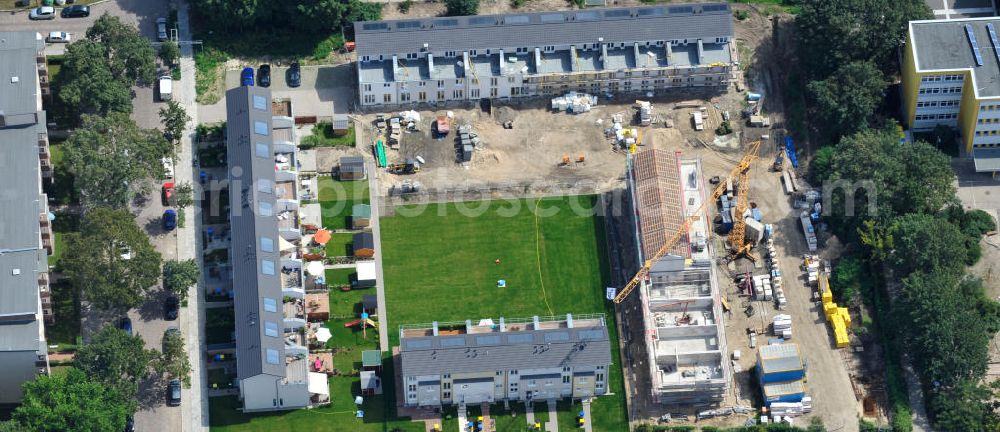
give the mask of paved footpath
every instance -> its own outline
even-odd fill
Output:
[[[389,352],[389,337],[386,310],[385,287],[385,281],[383,269],[382,252],[382,247],[380,238],[379,205],[379,193],[377,175],[377,170],[373,161],[369,158],[366,162],[366,169],[368,174],[371,214],[370,226],[371,225],[375,247],[376,277],[376,290],[377,290],[379,338],[380,348],[382,352]]]
[[[182,403],[183,431],[208,431],[209,422],[207,386],[207,372],[204,362],[205,339],[202,331],[206,313],[202,307],[205,302],[204,290],[200,289],[201,281],[199,283],[189,288],[188,307],[184,308],[184,327],[185,343],[191,365],[191,387],[183,390]],[[198,119],[195,84],[195,70],[192,45],[181,46],[180,68],[182,78],[176,88],[175,98],[184,108],[188,116],[194,119]],[[199,265],[203,265],[201,254],[196,254],[201,226],[200,213],[194,208],[186,208],[185,213],[186,226],[177,230],[177,256],[179,260],[196,259]],[[176,179],[188,182],[200,190],[192,168],[193,151],[196,120],[188,123],[181,139],[175,171]],[[187,2],[178,1],[178,38],[183,41],[191,39],[191,30]],[[196,205],[200,205],[200,200],[195,200]]]

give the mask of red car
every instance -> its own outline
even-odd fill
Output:
[[[165,182],[162,187],[162,195],[163,205],[170,205],[173,199],[174,195],[174,182]]]

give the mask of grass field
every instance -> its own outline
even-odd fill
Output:
[[[515,318],[564,314],[605,313],[613,348],[618,346],[612,305],[604,299],[604,289],[609,281],[603,217],[574,215],[573,208],[593,208],[596,197],[583,196],[519,201],[515,212],[510,201],[431,205],[418,216],[404,216],[414,211],[412,207],[398,207],[396,216],[380,220],[391,346],[398,344],[398,325],[499,317]],[[592,406],[594,429],[602,431],[627,430],[621,369],[616,351],[609,378],[612,395],[598,398]],[[473,218],[460,213],[460,206],[469,210],[480,206],[481,215]],[[560,429],[577,430],[571,422],[561,423]],[[497,288],[497,279],[506,279],[507,288]],[[577,409],[563,414],[575,418]]]
[[[350,229],[350,218],[353,204],[369,204],[368,182],[364,180],[358,181],[338,181],[326,175],[318,179],[318,197],[321,203],[322,223],[325,228],[333,230],[342,229]]]

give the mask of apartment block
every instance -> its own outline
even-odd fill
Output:
[[[608,393],[608,371],[611,365],[611,348],[604,314],[568,315],[557,317],[518,319],[484,319],[476,323],[472,321],[401,326],[400,334],[401,387],[404,391],[404,405],[409,406],[434,407],[442,405],[469,405],[507,401],[540,401],[567,398],[579,399],[596,397]]]
[[[362,107],[396,106],[419,103],[432,104],[472,101],[488,98],[504,100],[541,95],[552,95],[574,90],[596,94],[646,92],[692,87],[713,87],[723,89],[733,80],[737,58],[733,38],[732,13],[727,3],[713,4],[675,4],[659,6],[434,18],[355,23],[358,62],[359,100]]]
[[[712,260],[709,219],[702,213],[699,219],[687,226],[687,231],[665,256],[654,263],[648,277],[634,293],[641,305],[642,324],[648,338],[645,343],[651,380],[649,387],[653,397],[661,403],[689,405],[715,403],[723,400],[731,382],[732,372],[726,357],[727,350],[718,278]],[[636,226],[634,232],[640,264],[650,259],[663,247],[665,240],[682,227],[685,219],[694,215],[706,198],[706,190],[699,160],[680,159],[678,154],[656,149],[639,152],[629,159],[628,185],[635,213]]]
[[[42,109],[42,98],[47,92],[47,73],[42,36],[34,32],[0,32],[0,147],[0,318],[0,365],[4,366],[0,379],[0,404],[18,404],[23,397],[21,384],[49,371],[46,340],[44,330],[45,323],[53,321],[49,276],[48,256],[55,251],[47,198],[42,189],[43,179],[51,175],[51,170],[46,123],[46,113]]]
[[[1000,40],[997,35],[1000,19],[993,17],[960,19],[913,21],[909,23],[909,31],[903,52],[902,107],[904,122],[914,131],[929,131],[939,125],[955,128],[959,132],[963,153],[972,159],[977,172],[1000,172],[1000,83],[997,79],[1000,74]]]
[[[297,154],[292,117],[273,114],[271,94],[267,88],[244,86],[227,91],[227,150],[230,174],[229,181],[231,236],[230,255],[233,275],[237,374],[244,411],[259,411],[295,409],[330,401],[326,374],[309,372],[307,357],[305,298],[298,209]]]

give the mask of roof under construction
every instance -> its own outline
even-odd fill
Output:
[[[636,189],[636,206],[643,259],[651,258],[681,226],[684,220],[681,195],[682,193],[677,156],[665,150],[653,149],[640,152],[635,155],[632,166],[632,174]],[[688,241],[685,235],[671,250],[672,254],[689,257]]]

